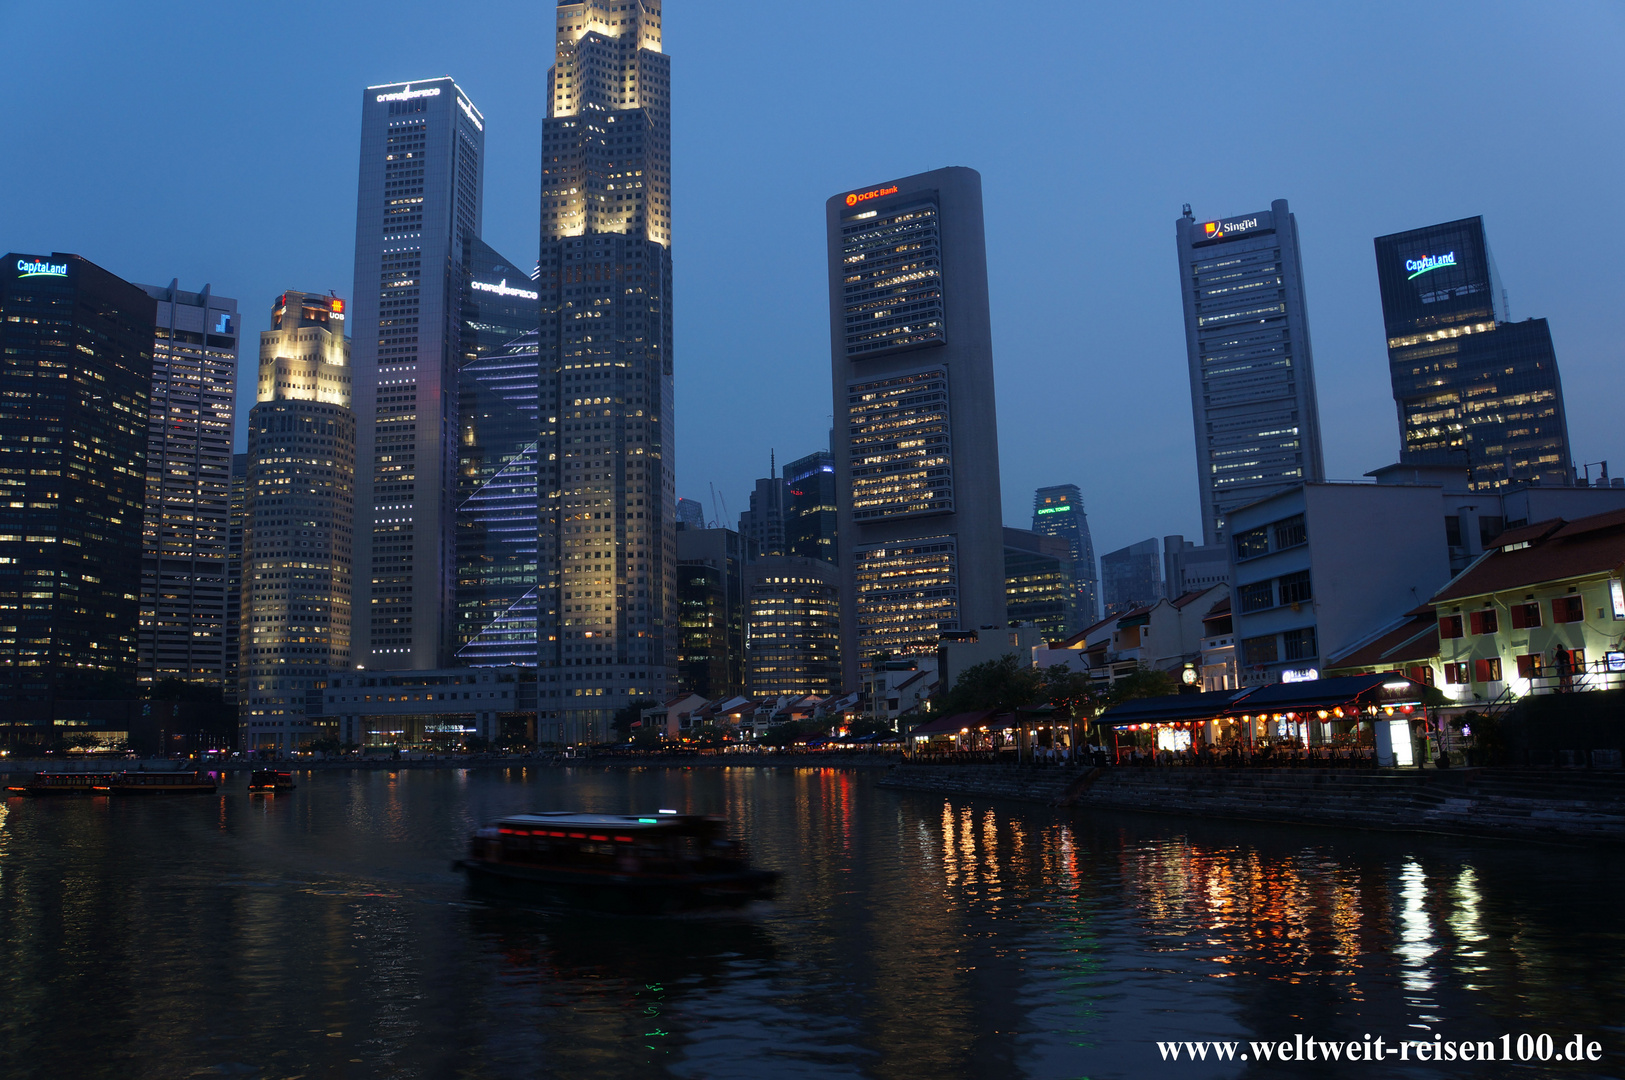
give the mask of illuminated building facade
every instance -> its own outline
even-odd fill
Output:
[[[1187,207],[1176,225],[1191,390],[1204,544],[1221,543],[1228,511],[1303,481],[1325,478],[1311,348],[1296,221],[1285,200],[1274,200],[1269,211],[1198,222]]]
[[[227,589],[225,702],[235,703],[240,683],[243,542],[247,518],[247,488],[248,454],[238,453],[232,456],[227,558],[228,570]]]
[[[997,437],[980,178],[972,169],[953,167],[844,192],[826,202],[834,408],[837,435],[831,448],[838,499],[837,526],[841,542],[843,686],[856,688],[861,670],[877,652],[901,656],[935,652],[940,633],[1004,626],[1005,611]]]
[[[276,298],[269,331],[261,332],[256,404],[250,411],[243,547],[238,709],[242,748],[289,753],[332,732],[321,716],[307,713],[307,700],[318,700],[332,673],[352,666],[353,556],[357,423],[351,405],[353,383],[343,301],[333,296],[289,291]]]
[[[1008,621],[1013,625],[1035,626],[1042,631],[1047,641],[1059,641],[1084,628],[1079,619],[1070,544],[1064,539],[1006,527],[1003,531]]]
[[[144,291],[74,254],[28,255],[13,252],[0,265],[0,514],[0,700],[16,702],[84,697],[87,691],[133,697],[137,675],[144,496],[155,304]]]
[[[230,665],[227,652],[231,474],[239,332],[236,300],[213,295],[207,285],[200,293],[181,291],[173,280],[168,287],[141,286],[155,303],[156,336],[153,351],[153,378],[148,425],[143,540],[139,677],[144,684],[173,679],[224,687]]]
[[[830,451],[820,450],[787,464],[783,472],[789,495],[785,519],[786,549],[788,554],[820,560],[838,566],[838,494],[836,488],[834,458]]]
[[[731,529],[691,529],[685,525],[676,531],[679,618],[678,689],[713,700],[743,693],[746,629],[743,575],[745,566],[742,537]]]
[[[671,282],[670,62],[661,49],[661,7],[658,0],[624,0],[613,3],[560,3],[556,19],[556,59],[548,74],[548,113],[544,120],[540,257],[537,284],[541,296],[539,469],[538,738],[545,743],[606,739],[614,712],[636,697],[663,698],[676,687],[677,637]]]
[[[840,584],[838,568],[821,560],[793,555],[760,558],[746,569],[746,603],[748,615],[747,661],[749,694],[759,700],[782,696],[837,695],[843,687],[840,648]]]
[[[1393,389],[1402,439],[1401,462],[1418,465],[1453,465],[1469,469],[1474,490],[1494,490],[1520,483],[1568,485],[1573,472],[1562,390],[1549,326],[1543,318],[1510,323],[1481,218],[1474,217],[1376,238],[1375,246]]]
[[[481,231],[484,118],[452,78],[369,87],[363,93],[352,326],[357,447],[355,563],[359,580],[353,660],[369,669],[437,669],[449,664],[456,645],[456,548],[454,527],[459,457],[458,374],[465,352],[464,311],[471,295],[467,260]]]
[[[1068,618],[1073,631],[1080,630],[1099,619],[1098,580],[1094,548],[1080,489],[1077,485],[1059,485],[1037,489],[1035,494],[1032,532],[1064,540],[1068,545],[1072,566],[1074,597]]]
[[[535,666],[537,659],[538,418],[539,362],[537,335],[540,296],[532,280],[478,238],[469,238],[465,255],[468,279],[464,308],[464,361],[459,374],[459,467],[455,528],[457,557],[456,660],[473,666]]]

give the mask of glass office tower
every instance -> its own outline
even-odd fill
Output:
[[[1375,247],[1393,389],[1402,440],[1402,463],[1456,465],[1468,470],[1474,489],[1494,490],[1516,483],[1569,484],[1573,471],[1560,378],[1548,324],[1543,318],[1510,323],[1480,216],[1376,238]]]
[[[144,684],[173,679],[221,687],[234,664],[227,656],[231,478],[239,331],[236,300],[212,294],[208,285],[199,293],[182,291],[174,279],[168,286],[141,286],[155,302],[157,330],[153,351],[153,380],[148,427],[141,605],[140,679]]]
[[[1100,562],[1104,616],[1116,615],[1140,607],[1154,604],[1163,596],[1162,563],[1157,540],[1153,538],[1102,555]]]
[[[636,697],[665,697],[676,685],[677,635],[671,287],[670,61],[661,50],[661,6],[658,0],[624,0],[614,3],[559,3],[556,15],[556,59],[548,74],[548,112],[543,124],[541,239],[537,286],[541,296],[539,474],[538,739],[546,743],[606,739],[614,712]]]
[[[834,565],[839,563],[837,536],[838,496],[836,489],[834,458],[830,451],[820,450],[787,464],[784,470],[789,499],[785,514],[786,547],[790,555],[819,559]]]
[[[834,408],[839,436],[833,446],[841,545],[843,686],[855,690],[863,670],[879,652],[900,656],[934,652],[943,631],[974,632],[1006,625],[997,435],[980,176],[970,168],[952,167],[854,189],[827,200],[826,215]]]
[[[839,569],[824,560],[791,555],[763,557],[746,568],[746,603],[748,615],[747,674],[750,694],[759,701],[786,696],[834,696],[841,691]]]
[[[1074,599],[1067,617],[1072,631],[1080,630],[1096,621],[1099,617],[1096,559],[1080,489],[1076,484],[1039,488],[1035,493],[1032,532],[1065,540],[1071,553]]]
[[[1066,539],[1006,527],[1003,531],[1007,603],[1007,615],[1011,623],[1038,627],[1049,641],[1060,641],[1088,624],[1079,621],[1071,548]]]
[[[1188,205],[1176,226],[1205,545],[1221,543],[1227,511],[1303,481],[1325,478],[1297,224],[1285,200],[1274,200],[1270,210],[1198,223]]]
[[[481,230],[484,117],[451,78],[370,87],[363,93],[352,318],[357,434],[356,516],[357,620],[352,659],[369,669],[436,669],[448,665],[456,645],[456,556],[454,527],[459,456],[458,375],[465,352],[464,306],[469,293],[465,257]]]
[[[155,318],[155,301],[140,288],[73,254],[29,255],[12,252],[0,264],[0,574],[0,605],[8,616],[0,627],[0,701],[48,701],[57,698],[133,696],[137,676],[143,516]]]

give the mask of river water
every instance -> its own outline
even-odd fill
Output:
[[[1062,811],[877,789],[873,771],[718,768],[621,770],[541,768],[305,774],[294,794],[249,798],[240,773],[220,796],[0,801],[0,1075],[7,1078],[692,1077],[1620,1076],[1625,1068],[1625,869],[1617,852],[1134,815]],[[482,905],[449,869],[472,827],[506,813],[541,808],[633,813],[661,807],[727,815],[759,864],[783,871],[780,900],[740,915],[651,920],[574,917]],[[1590,1066],[1164,1064],[1157,1040],[1492,1038],[1526,1032],[1600,1040],[1606,1056]]]

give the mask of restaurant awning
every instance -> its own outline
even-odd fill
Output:
[[[909,734],[917,736],[956,734],[966,729],[974,730],[988,723],[990,719],[995,716],[995,710],[982,710],[955,714],[930,720],[911,729]]]
[[[1226,715],[1226,710],[1235,702],[1253,692],[1249,690],[1227,690],[1211,692],[1169,695],[1131,700],[1106,710],[1099,718],[1100,723],[1110,725],[1174,723],[1207,720]]]
[[[1431,703],[1438,694],[1433,689],[1393,673],[1372,673],[1359,675],[1292,683],[1281,683],[1255,689],[1237,700],[1224,715],[1273,714],[1356,706],[1376,706]]]

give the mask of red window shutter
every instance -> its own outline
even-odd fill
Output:
[[[1463,637],[1463,619],[1458,615],[1440,617],[1439,628],[1440,637],[1444,639],[1455,639]]]
[[[1495,682],[1500,681],[1501,673],[1501,666],[1499,658],[1481,658],[1473,661],[1475,682]]]
[[[1538,667],[1538,657],[1532,654],[1524,654],[1516,657],[1518,677],[1526,679],[1534,678]]]
[[[1552,600],[1553,622],[1559,624],[1583,621],[1582,598],[1578,595],[1566,596]]]

